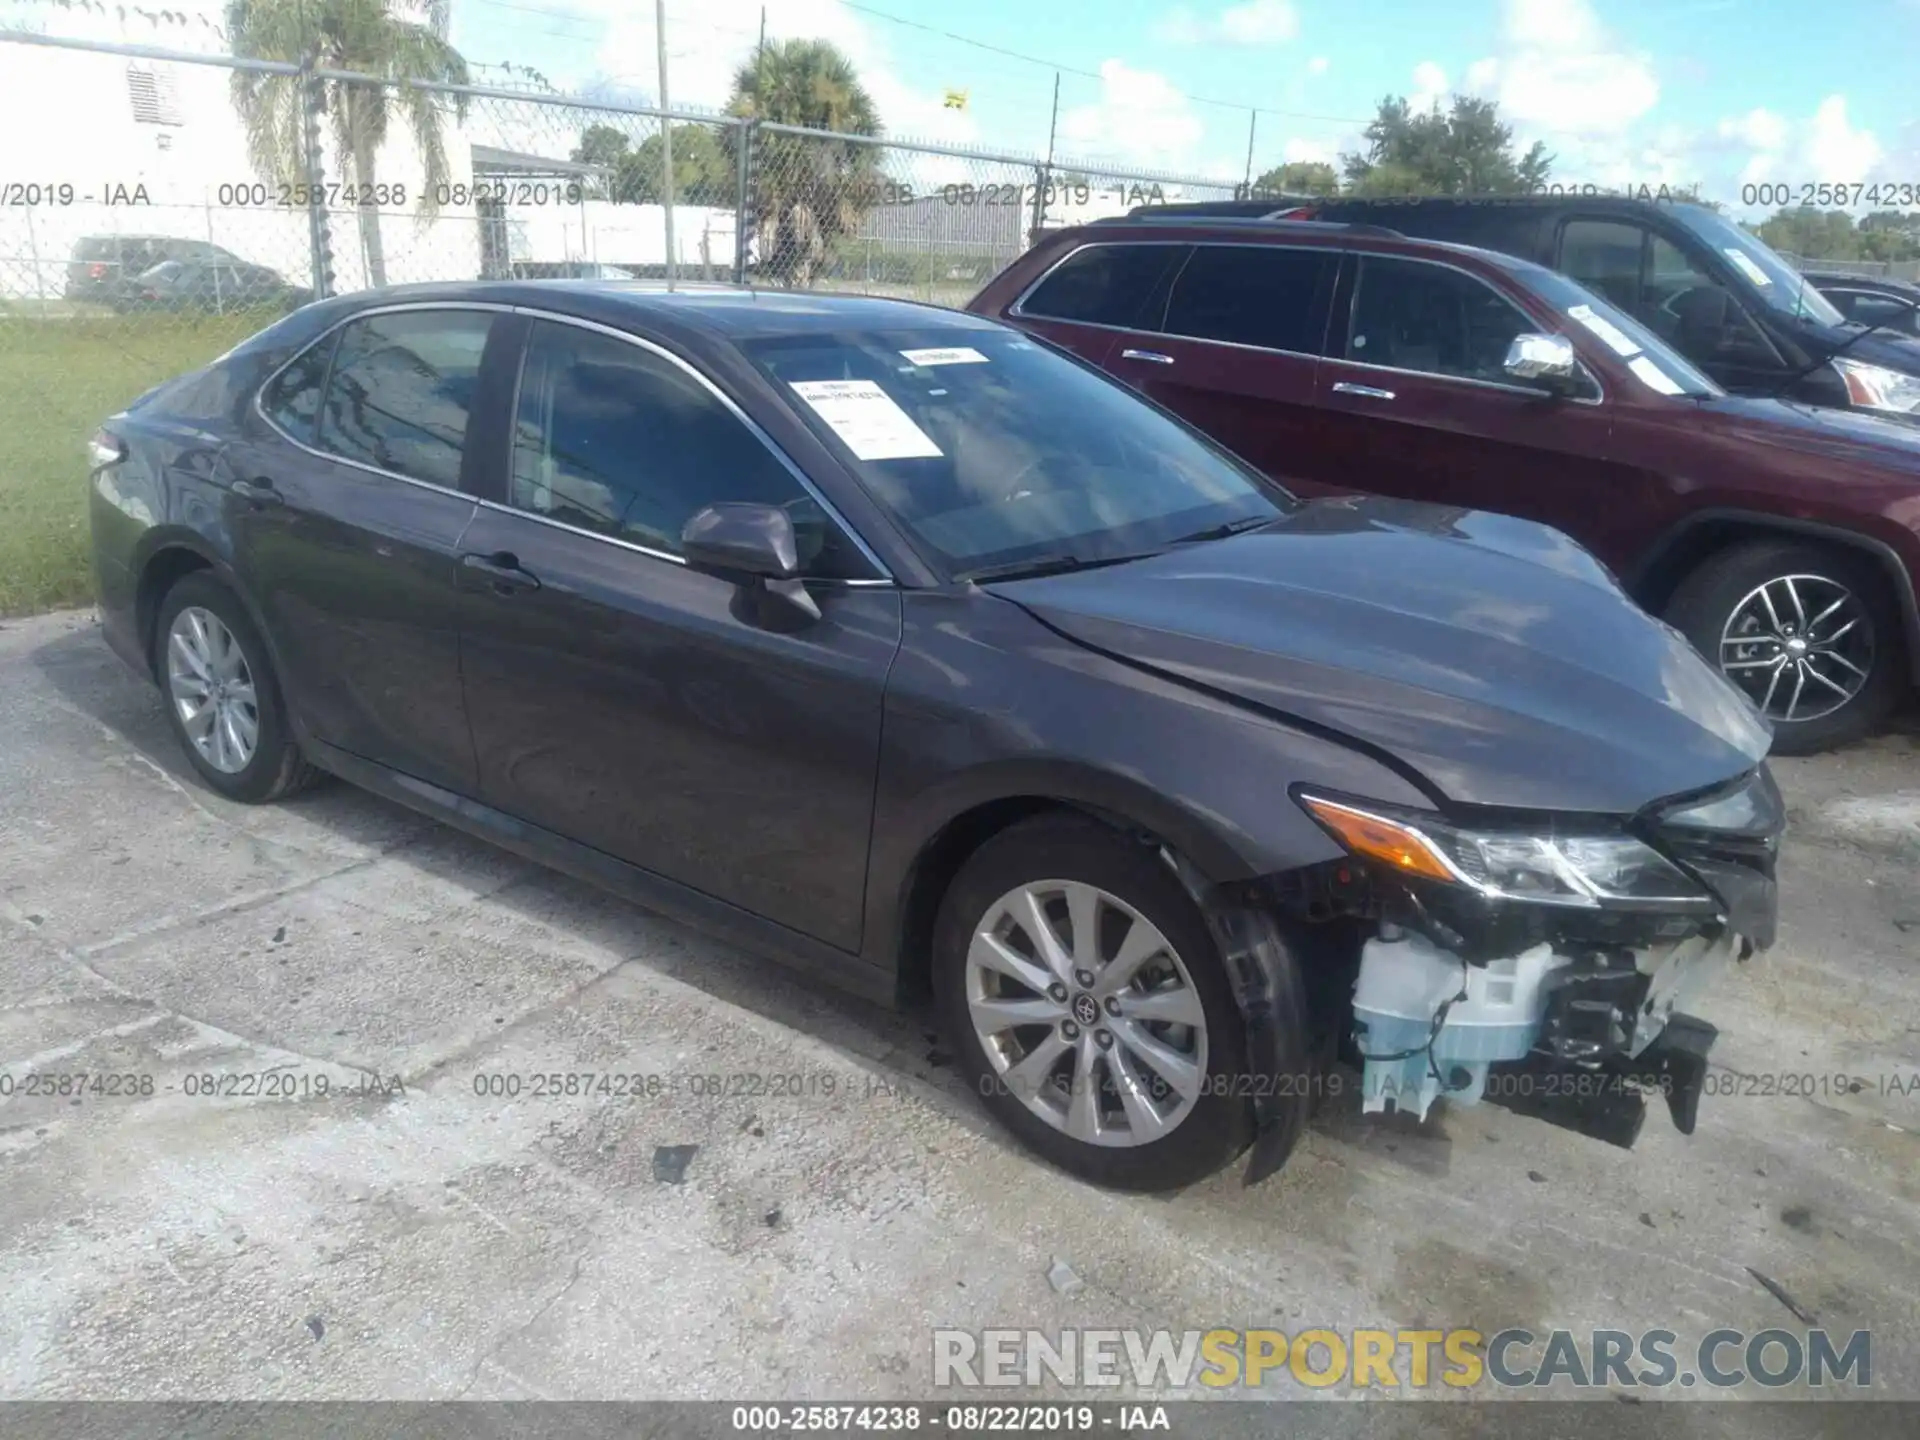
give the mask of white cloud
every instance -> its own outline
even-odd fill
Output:
[[[1737,182],[1742,185],[1771,180],[1792,182],[1817,177],[1821,182],[1854,183],[1892,175],[1884,148],[1872,132],[1852,125],[1845,95],[1836,93],[1823,99],[1811,117],[1799,122],[1763,107],[1721,121],[1700,151],[1707,165],[1717,160],[1737,170]]]
[[[1244,0],[1210,17],[1199,16],[1187,6],[1179,6],[1166,14],[1155,26],[1156,36],[1167,43],[1186,45],[1220,42],[1242,45],[1280,44],[1291,40],[1298,34],[1298,15],[1290,0]]]
[[[1326,73],[1330,63],[1328,57],[1322,56],[1315,56],[1309,60],[1307,68],[1309,74],[1318,75]]]
[[[1809,126],[1803,149],[1808,173],[1826,181],[1850,184],[1860,182],[1875,174],[1884,152],[1872,132],[1853,127],[1847,115],[1847,102],[1844,95],[1833,94],[1822,101]]]
[[[979,141],[979,126],[974,113],[944,108],[942,93],[914,87],[901,76],[888,43],[861,17],[838,0],[768,0],[763,9],[769,39],[812,38],[828,40],[847,54],[875,103],[887,133],[968,145]],[[757,44],[763,7],[760,0],[701,0],[698,9],[669,14],[667,28],[670,97],[675,108],[723,108],[730,97],[735,74]],[[653,6],[625,0],[565,0],[568,16],[591,15],[606,25],[596,55],[596,73],[572,78],[573,84],[602,84],[651,98],[658,90]],[[554,76],[556,84],[572,88],[562,77]]]
[[[1573,136],[1618,135],[1649,112],[1659,99],[1659,85],[1648,56],[1619,48],[1604,30],[1587,0],[1508,0],[1499,54],[1474,62],[1467,72],[1469,90],[1498,100],[1505,117],[1520,127]]]
[[[1136,69],[1117,59],[1109,59],[1100,66],[1101,96],[1098,102],[1065,110],[1059,119],[1060,150],[1081,159],[1122,161],[1137,166],[1190,166],[1206,130],[1203,122],[1194,114],[1184,93],[1158,72]]]
[[[1283,43],[1294,38],[1298,31],[1298,16],[1289,0],[1248,0],[1224,11],[1219,18],[1219,27],[1224,39],[1241,44],[1268,44]]]
[[[1435,62],[1427,60],[1416,65],[1412,73],[1412,88],[1407,98],[1414,113],[1423,113],[1444,104],[1449,91],[1448,79],[1444,70]]]

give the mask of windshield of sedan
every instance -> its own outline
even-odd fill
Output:
[[[1749,283],[1748,292],[1772,309],[1793,317],[1808,319],[1824,325],[1844,325],[1847,319],[1816,287],[1761,240],[1712,209],[1692,205],[1674,205],[1674,217],[1721,255]]]
[[[1577,281],[1544,267],[1527,266],[1527,277],[1532,287],[1567,318],[1612,350],[1643,385],[1661,394],[1691,398],[1714,398],[1726,392],[1641,322]]]
[[[1112,381],[1013,331],[944,327],[937,330],[812,334],[748,342],[742,348],[902,525],[959,577],[1028,563],[1062,565],[1110,562],[1272,519],[1293,503],[1284,491]]]

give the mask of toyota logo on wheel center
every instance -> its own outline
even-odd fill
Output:
[[[1075,1018],[1082,1026],[1089,1027],[1093,1026],[1100,1020],[1100,1012],[1098,1004],[1090,994],[1082,992],[1076,996],[1072,1003],[1072,1012]]]

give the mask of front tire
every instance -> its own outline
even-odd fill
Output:
[[[1084,1179],[1123,1190],[1170,1190],[1196,1182],[1230,1162],[1253,1138],[1252,1108],[1236,1080],[1247,1072],[1245,1033],[1215,944],[1198,906],[1155,851],[1081,816],[1047,816],[1017,824],[986,843],[963,866],[946,892],[936,924],[933,964],[941,1018],[962,1070],[994,1115],[1039,1156]]]
[[[220,795],[244,803],[267,803],[310,787],[323,773],[304,760],[292,736],[267,648],[237,596],[207,572],[193,572],[176,583],[162,601],[155,628],[154,671],[162,690],[170,725],[201,780]]]
[[[1680,585],[1666,611],[1667,619],[1766,714],[1775,730],[1774,753],[1804,756],[1848,744],[1874,732],[1888,718],[1904,688],[1904,658],[1898,613],[1883,575],[1864,557],[1814,542],[1763,540],[1737,545],[1713,554]]]

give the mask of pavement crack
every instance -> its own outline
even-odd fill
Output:
[[[478,1382],[482,1368],[491,1363],[497,1364],[496,1356],[509,1344],[527,1334],[568,1295],[581,1278],[586,1256],[584,1250],[574,1260],[567,1280],[545,1301],[540,1304],[532,1315],[486,1348],[475,1358],[468,1380],[455,1399],[464,1399]]]

